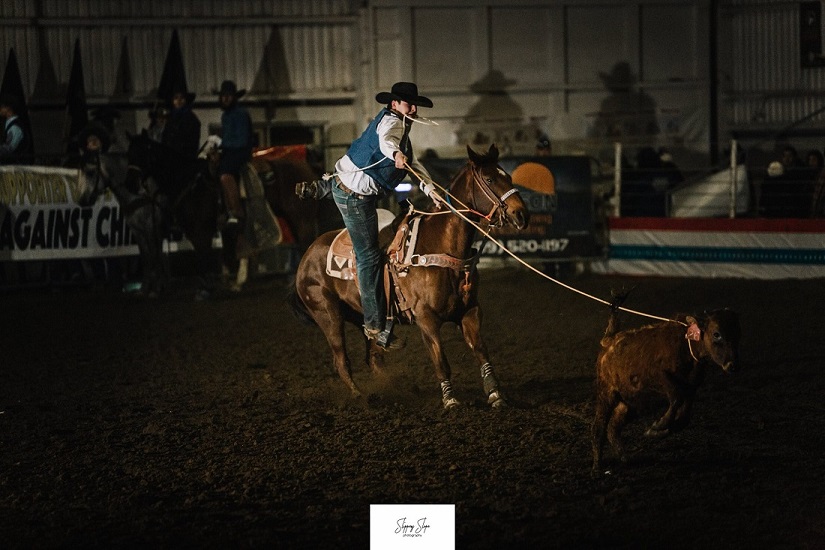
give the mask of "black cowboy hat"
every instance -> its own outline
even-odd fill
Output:
[[[517,80],[507,78],[502,71],[495,69],[485,74],[481,79],[471,84],[469,88],[473,92],[479,94],[503,92],[505,88],[510,87],[517,83]]]
[[[237,98],[241,97],[246,93],[246,89],[238,90],[236,85],[234,81],[228,80],[224,80],[221,84],[220,89],[214,93],[219,96],[224,95],[231,95]]]
[[[80,148],[85,150],[86,142],[89,136],[97,136],[101,142],[101,149],[104,153],[108,150],[111,144],[111,139],[108,130],[100,122],[92,121],[82,128],[78,134],[76,139]]]
[[[187,104],[192,105],[196,97],[196,93],[188,91],[185,85],[179,84],[180,85],[173,86],[171,92],[169,99],[170,104],[175,95],[182,94],[185,98]]]
[[[412,105],[431,108],[433,104],[429,98],[418,95],[417,85],[409,82],[397,82],[392,87],[391,92],[381,92],[376,95],[376,101],[383,104],[389,104],[393,100],[404,101]]]
[[[599,76],[607,89],[614,90],[625,90],[630,88],[636,83],[637,77],[632,71],[630,63],[624,61],[620,61],[614,65],[609,73],[599,71]]]

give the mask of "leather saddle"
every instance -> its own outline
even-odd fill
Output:
[[[327,255],[326,272],[329,276],[344,280],[356,280],[356,261],[350,236],[346,229],[342,229],[336,236],[331,244]],[[384,249],[389,243],[391,233],[385,229],[391,226],[395,218],[393,213],[385,209],[378,209],[379,245]]]

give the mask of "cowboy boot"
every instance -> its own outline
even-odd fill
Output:
[[[375,342],[383,351],[395,351],[403,349],[405,346],[406,342],[393,335],[388,329],[373,329],[364,327],[364,334],[371,342]]]

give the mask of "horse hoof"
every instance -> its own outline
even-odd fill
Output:
[[[651,427],[646,430],[644,434],[646,437],[655,438],[664,438],[670,434],[670,429],[656,429]]]
[[[457,407],[461,404],[460,403],[456,398],[450,397],[450,398],[443,400],[443,405],[445,410],[449,410]]]
[[[239,284],[234,282],[229,285],[229,290],[234,293],[240,293],[242,290],[242,285]]]
[[[494,408],[499,408],[505,406],[506,402],[499,392],[496,390],[489,394],[487,403]]]

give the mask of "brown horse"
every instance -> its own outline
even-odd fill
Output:
[[[320,233],[342,225],[341,220],[328,220],[325,210],[330,206],[320,201],[309,201],[300,199],[294,192],[295,184],[302,181],[311,181],[321,176],[308,161],[287,158],[267,160],[259,157],[252,160],[251,165],[264,185],[264,189],[267,201],[274,214],[286,221],[289,230],[294,238],[294,243],[301,252],[305,251]],[[333,218],[340,218],[336,207]],[[329,222],[332,227],[324,227],[325,222]]]
[[[254,156],[248,167],[260,180],[263,186],[264,197],[272,213],[278,218],[280,230],[282,234],[282,246],[292,247],[298,256],[304,252],[318,235],[324,231],[341,226],[340,214],[330,201],[303,201],[294,194],[295,184],[301,181],[310,181],[318,178],[319,174],[307,160],[288,158],[268,159]],[[240,291],[248,278],[250,259],[255,259],[257,252],[242,258],[236,256],[236,244],[237,234],[231,233],[224,240],[224,276],[235,270],[235,278],[230,283],[229,290]]]
[[[417,324],[441,386],[443,406],[449,408],[458,405],[451,388],[450,368],[439,336],[443,323],[452,322],[459,326],[481,369],[483,385],[489,404],[496,406],[504,404],[485,345],[480,335],[482,312],[477,299],[478,291],[477,253],[472,247],[477,230],[455,213],[442,208],[442,212],[422,213],[414,253],[419,259],[415,264],[390,262],[390,268],[404,275],[393,277],[398,296],[403,297],[408,322]],[[298,315],[308,317],[321,328],[331,348],[335,367],[340,377],[356,397],[361,394],[353,379],[345,346],[344,321],[360,326],[363,322],[358,287],[355,281],[333,278],[325,272],[327,256],[337,231],[322,234],[305,253],[297,270],[292,305]],[[488,225],[510,224],[522,230],[528,225],[528,213],[525,205],[513,186],[511,178],[498,164],[498,150],[493,144],[485,155],[478,154],[468,147],[469,161],[452,180],[449,191],[450,203],[459,209],[467,207],[463,214],[473,221]],[[374,374],[381,373],[383,365],[383,351],[373,342],[367,342],[367,361]],[[433,259],[432,266],[420,258]],[[382,232],[383,241],[392,236]]]
[[[130,138],[128,153],[125,157],[105,153],[88,160],[81,169],[82,204],[92,204],[107,186],[111,188],[127,215],[127,221],[139,245],[144,275],[144,289],[153,295],[159,294],[168,286],[170,275],[162,244],[174,219],[194,248],[200,284],[197,298],[207,298],[212,289],[218,268],[212,242],[218,228],[220,190],[216,177],[217,161],[213,156],[208,160],[184,158],[175,150],[151,139],[145,131]],[[267,201],[272,211],[284,222],[284,230],[290,232],[298,249],[303,251],[324,228],[319,217],[320,205],[315,201],[300,201],[294,194],[295,183],[317,177],[316,173],[307,161],[291,159],[273,160],[254,159],[251,165],[263,182]],[[233,234],[222,227],[224,247],[223,262],[237,269]],[[242,283],[229,288],[239,289],[246,278],[245,274]]]

